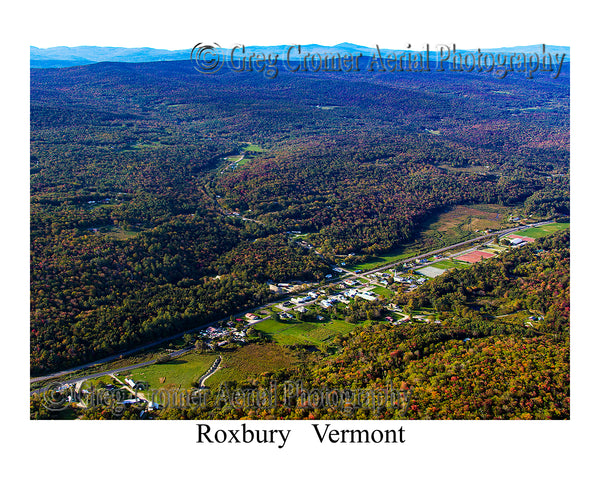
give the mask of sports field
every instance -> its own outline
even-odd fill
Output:
[[[544,226],[530,228],[519,232],[519,235],[530,237],[534,239],[544,237],[556,232],[556,231],[568,229],[570,227],[570,223],[551,223],[553,224],[542,225]]]
[[[445,270],[441,268],[438,268],[436,264],[435,268],[434,266],[428,266],[417,270],[417,272],[428,277],[433,278],[443,274]]]
[[[494,254],[479,250],[475,250],[477,251],[472,252],[456,257],[457,260],[464,261],[470,263],[476,263],[484,259],[490,258],[495,256]]]
[[[446,270],[451,268],[455,268],[460,269],[468,268],[469,265],[463,262],[457,261],[453,259],[448,259],[433,263],[432,266],[433,267],[440,269]]]

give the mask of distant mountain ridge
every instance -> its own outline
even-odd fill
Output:
[[[190,59],[192,48],[183,50],[172,50],[148,48],[108,47],[88,46],[39,48],[31,45],[30,50],[30,68],[58,68],[92,64],[102,62],[124,62],[137,63],[163,61],[184,60]],[[292,49],[290,58],[297,59],[307,52],[313,52],[317,51],[322,54],[333,54],[331,53],[373,55],[376,46],[367,47],[346,42],[333,46],[324,46],[315,44],[301,45],[300,55],[296,48]],[[501,53],[514,52],[528,54],[542,51],[542,44],[536,45],[480,49],[484,53]],[[257,53],[272,54],[279,54],[281,58],[287,54],[288,50],[292,45],[280,45],[276,46],[245,46],[245,54]],[[552,54],[565,54],[565,61],[570,61],[570,47],[546,45],[545,52]],[[382,56],[392,52],[410,52],[414,54],[421,50],[391,49],[381,49]],[[227,56],[231,55],[231,48],[215,48],[216,52]],[[234,56],[238,57],[242,54],[241,48],[234,51]],[[474,49],[459,49],[458,52],[468,52]],[[431,52],[436,52],[435,45],[430,45]]]

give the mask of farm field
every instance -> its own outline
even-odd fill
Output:
[[[455,167],[448,165],[441,164],[440,167],[450,172],[467,173],[489,173],[489,166],[474,165],[469,167]],[[429,133],[435,134],[433,131]]]
[[[269,335],[273,341],[279,344],[286,345],[302,344],[307,345],[319,345],[341,333],[342,334],[348,333],[355,328],[355,325],[339,320],[330,320],[326,322],[299,322],[295,321],[287,322],[278,322],[272,319],[268,319],[255,326],[255,329],[263,332]]]
[[[245,147],[243,147],[243,151],[245,152],[249,152],[260,153],[264,152],[266,150],[259,146],[260,145],[250,143]]]
[[[353,267],[365,270],[369,270],[385,264],[408,258],[423,251],[446,246],[480,235],[487,229],[500,229],[504,226],[504,219],[510,214],[511,208],[495,204],[479,204],[475,205],[460,205],[453,207],[447,211],[430,217],[429,222],[425,222],[425,228],[414,241],[386,254],[381,254]]]
[[[294,352],[282,346],[273,344],[252,344],[230,351],[226,351],[222,353],[223,361],[220,369],[205,381],[205,385],[211,388],[217,387],[225,381],[243,381],[250,375],[257,375],[268,371],[272,371],[291,366],[299,361]]]
[[[543,225],[539,227],[535,227],[524,230],[518,232],[519,235],[534,238],[541,238],[549,235],[557,231],[568,229],[570,227],[570,223],[551,223],[553,224]]]
[[[363,263],[357,264],[352,267],[353,269],[370,270],[378,267],[385,264],[395,262],[407,258],[411,257],[414,253],[413,251],[403,251],[406,249],[403,248],[399,250],[395,250],[391,252],[386,254],[382,254],[376,257],[372,257]]]
[[[107,236],[117,240],[128,240],[136,237],[142,232],[139,230],[137,231],[133,230],[125,229],[121,227],[110,227],[106,232]]]
[[[120,374],[121,379],[128,377],[132,378],[136,381],[144,381],[148,383],[151,389],[166,388],[191,388],[193,382],[198,380],[208,369],[217,357],[217,354],[212,353],[204,354],[193,352],[164,363],[151,365]]]
[[[445,245],[467,239],[470,235],[481,233],[488,229],[500,229],[503,225],[504,218],[510,212],[510,208],[494,204],[480,204],[476,205],[458,205],[432,218],[428,228],[420,234],[424,238],[437,239]]]

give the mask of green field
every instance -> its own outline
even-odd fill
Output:
[[[203,354],[193,352],[174,359],[168,362],[159,364],[155,364],[121,373],[119,377],[124,380],[127,376],[137,381],[144,381],[148,383],[151,389],[166,388],[191,388],[193,382],[198,380],[208,369],[217,357],[215,353]]]
[[[205,381],[205,385],[211,388],[218,387],[223,381],[241,381],[252,375],[258,375],[264,372],[272,371],[292,366],[297,363],[298,359],[293,351],[279,345],[271,344],[252,344],[231,351],[222,353],[223,358],[222,367]]]
[[[117,240],[128,240],[137,237],[141,232],[140,230],[134,231],[136,230],[127,230],[121,227],[111,227],[106,233],[107,236]]]
[[[508,247],[494,244],[490,244],[486,248],[482,248],[479,250],[484,251],[491,253],[497,254],[507,250]]]
[[[551,223],[553,224],[543,225],[544,226],[530,228],[522,231],[517,232],[514,234],[533,238],[539,238],[544,237],[561,230],[567,229],[570,227],[570,223]]]
[[[263,148],[256,144],[253,144],[251,143],[245,147],[243,147],[243,151],[246,152],[252,152],[261,153],[265,151]]]
[[[376,257],[372,257],[363,263],[352,266],[352,270],[360,269],[363,270],[370,270],[379,266],[389,263],[395,262],[412,256],[414,252],[406,252],[400,253],[396,250],[389,253],[380,255]]]
[[[102,375],[104,376],[93,378],[94,379],[89,379],[83,382],[82,387],[84,389],[98,388],[99,384],[114,384],[118,385],[120,383],[109,375]]]
[[[255,329],[260,331],[269,335],[274,342],[283,345],[293,345],[297,344],[312,345],[320,345],[324,342],[330,340],[339,334],[344,334],[353,330],[355,325],[339,320],[331,320],[323,322],[300,322],[293,320],[286,322],[278,322],[272,319],[268,319],[255,326]]]
[[[469,264],[452,259],[446,259],[448,260],[443,260],[432,264],[431,266],[442,269],[449,269],[454,268],[461,269],[468,268]]]
[[[370,258],[363,263],[353,266],[352,269],[369,270],[385,264],[399,261],[429,250],[454,244],[482,234],[486,229],[500,229],[504,224],[504,218],[511,212],[510,208],[495,204],[478,204],[474,205],[461,205],[455,206],[442,213],[432,215],[421,224],[423,229],[414,240],[388,253]]]
[[[385,297],[385,298],[389,298],[394,295],[392,291],[388,289],[383,287],[377,286],[372,291],[372,293],[374,293],[377,295],[381,295]]]

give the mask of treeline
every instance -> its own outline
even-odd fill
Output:
[[[569,357],[569,232],[544,239],[464,270],[448,272],[408,296],[412,306],[438,295],[445,296],[464,287],[464,298],[454,310],[441,310],[439,324],[405,324],[394,326],[384,323],[372,322],[336,339],[337,353],[317,361],[313,359],[299,366],[265,374],[226,386],[230,389],[266,389],[274,383],[300,385],[306,396],[296,395],[293,400],[280,398],[275,408],[237,407],[219,401],[216,394],[205,406],[187,409],[171,408],[156,414],[156,418],[215,419],[401,419],[564,419],[569,418],[570,380]],[[310,391],[386,391],[391,384],[397,391],[411,392],[409,400],[348,408],[320,405],[307,400]],[[540,308],[545,317],[536,328],[526,327],[523,322],[507,322],[483,313],[470,301],[469,290],[477,297],[480,290],[487,292],[485,297],[500,312],[507,305],[511,308],[516,297],[523,302],[523,308]],[[531,305],[526,298],[539,296],[542,290],[549,294]],[[553,271],[560,266],[560,272]]]
[[[46,372],[102,356],[177,331],[264,301],[265,281],[320,280],[328,271],[320,256],[289,241],[283,232],[300,229],[324,255],[340,252],[371,254],[393,248],[416,233],[425,217],[448,206],[475,202],[525,204],[529,212],[544,215],[568,211],[568,175],[568,170],[569,92],[568,77],[554,82],[513,78],[500,81],[490,76],[401,74],[395,75],[294,75],[284,72],[274,81],[255,74],[243,75],[225,69],[213,76],[199,75],[187,61],[142,64],[100,64],[74,68],[31,70],[31,372]],[[221,175],[225,157],[241,154],[250,142],[262,148],[248,163]],[[258,221],[232,218],[232,210]],[[467,167],[467,171],[448,171],[447,166]],[[488,173],[468,169],[489,166]]]
[[[545,180],[532,177],[498,177],[491,175],[455,175],[434,166],[405,160],[401,157],[380,153],[369,159],[365,158],[365,152],[377,142],[373,139],[357,144],[354,138],[336,138],[335,143],[325,141],[293,153],[282,152],[278,156],[256,161],[252,169],[244,169],[222,178],[215,188],[229,208],[242,211],[251,210],[251,215],[277,229],[314,232],[310,239],[326,252],[338,253],[361,252],[369,254],[378,253],[394,248],[413,236],[420,222],[433,212],[454,205],[474,203],[487,203],[516,204],[544,185]]]
[[[523,310],[536,312],[545,318],[538,328],[548,331],[563,332],[569,321],[570,276],[569,265],[570,249],[569,245],[570,235],[569,230],[548,237],[539,239],[532,244],[513,250],[501,255],[476,264],[470,268],[452,271],[448,274],[434,278],[410,295],[402,294],[397,301],[409,303],[413,308],[428,307],[440,312],[462,313],[465,308],[475,310],[482,315],[493,316],[505,315]]]

